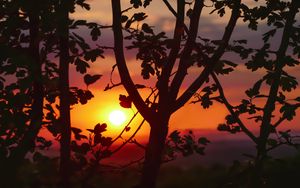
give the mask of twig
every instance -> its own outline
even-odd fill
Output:
[[[127,140],[117,148],[110,153],[113,154],[117,152],[124,147],[127,143],[133,139],[142,126],[145,121],[145,119],[143,119],[143,120],[140,124],[139,126],[129,139]]]
[[[248,130],[248,129],[241,120],[238,116],[234,111],[232,107],[228,101],[224,93],[224,91],[217,77],[214,73],[211,73],[212,76],[218,88],[220,95],[221,98],[226,107],[230,113],[235,119],[241,128],[244,133],[248,136],[256,143],[257,143],[257,139],[253,134],[253,133]]]
[[[136,139],[133,140],[128,143],[136,144],[134,145],[136,145],[145,150],[146,150],[146,146],[143,145],[136,141]]]

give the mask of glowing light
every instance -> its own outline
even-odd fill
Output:
[[[112,111],[109,115],[109,120],[113,125],[118,126],[119,126],[125,122],[126,118],[126,116],[122,111],[118,110],[116,110]]]

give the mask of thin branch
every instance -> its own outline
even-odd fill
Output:
[[[136,141],[136,139],[133,140],[128,143],[130,143],[134,144],[143,149],[146,150],[146,146],[143,145]]]
[[[185,26],[186,27],[184,23],[185,5],[185,1],[181,0],[177,0],[177,14],[175,11],[171,6],[167,0],[163,0],[172,13],[175,15],[176,19],[176,23],[174,31],[173,42],[175,44],[173,44],[168,56],[166,63],[163,67],[161,77],[159,83],[159,94],[160,98],[159,98],[162,103],[168,103],[169,99],[168,92],[168,86],[171,73],[179,53],[180,49],[181,40],[184,33],[183,29],[181,29]],[[167,105],[163,105],[161,106],[165,106]]]
[[[139,112],[136,112],[127,124],[117,137],[114,139],[112,141],[111,145],[117,140],[120,138],[122,138],[123,133],[124,133],[129,126],[137,115],[138,115]]]
[[[236,1],[234,6],[232,10],[232,13],[229,21],[226,27],[224,34],[222,38],[222,42],[218,48],[213,56],[208,60],[207,65],[202,72],[196,79],[188,88],[176,101],[174,105],[172,110],[173,112],[175,111],[184,105],[194,94],[202,85],[208,77],[211,72],[213,71],[214,67],[224,53],[226,48],[227,47],[232,34],[235,27],[238,19],[240,15],[240,0],[239,0],[237,1]]]
[[[249,130],[239,117],[234,111],[232,106],[227,99],[224,93],[224,91],[217,77],[214,73],[211,73],[212,76],[215,82],[221,97],[222,101],[223,102],[230,113],[234,118],[237,122],[240,127],[245,134],[249,137],[256,143],[257,143],[257,139],[251,131],[249,131]]]
[[[287,118],[282,117],[272,126],[275,128],[276,128]]]
[[[199,22],[201,13],[204,6],[203,0],[196,0],[193,9],[193,13],[190,20],[190,25],[188,38],[179,61],[178,71],[173,79],[170,87],[171,99],[173,101],[175,101],[179,92],[179,90],[185,77],[187,73],[187,69],[192,65],[189,63],[190,57],[190,55],[194,48],[194,46],[198,32]]]
[[[145,121],[145,120],[144,118],[136,130],[128,140],[127,140],[114,150],[110,153],[113,154],[117,152],[122,149],[125,145],[133,139],[142,126]]]
[[[172,14],[173,14],[178,20],[180,16],[179,16],[173,8],[168,1],[169,0],[163,0],[163,1]],[[183,26],[185,31],[187,34],[188,35],[189,35],[189,31],[188,27],[184,24]],[[178,7],[180,6],[178,5],[177,5]],[[178,0],[181,1],[183,0]]]
[[[122,83],[118,83],[116,84],[110,85],[108,84],[104,89],[104,91],[110,90],[114,88],[122,85]]]
[[[116,64],[112,66],[112,69],[110,75],[110,83],[112,84],[110,87],[109,83],[105,88],[104,91],[106,91],[118,86],[122,85],[122,83],[115,84],[113,81],[113,74],[115,69],[117,65]]]

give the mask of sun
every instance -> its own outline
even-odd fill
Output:
[[[125,113],[119,110],[116,110],[112,111],[109,115],[109,120],[113,125],[118,126],[119,126],[124,123],[126,119],[126,115],[124,114]]]

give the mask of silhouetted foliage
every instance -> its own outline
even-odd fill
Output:
[[[277,1],[266,1],[266,4],[251,9],[245,7],[243,8],[247,16],[245,19],[249,19],[250,23],[248,27],[255,30],[261,25],[260,23],[267,24],[268,31],[262,35],[263,46],[258,49],[247,47],[247,40],[234,41],[234,45],[230,45],[229,50],[235,52],[243,59],[247,61],[245,65],[249,70],[253,71],[264,70],[264,74],[252,87],[245,91],[247,98],[243,99],[240,104],[235,105],[231,105],[226,96],[226,92],[221,85],[216,75],[218,72],[212,74],[215,84],[207,87],[207,91],[203,91],[197,97],[201,104],[204,108],[212,104],[213,100],[223,103],[227,108],[230,114],[226,116],[226,122],[218,126],[218,131],[226,131],[232,133],[244,132],[256,145],[257,152],[255,156],[248,155],[253,161],[248,172],[253,177],[241,183],[251,187],[260,187],[264,184],[268,184],[265,179],[265,163],[271,159],[269,152],[282,145],[288,145],[299,149],[300,144],[294,141],[299,137],[292,134],[291,130],[283,129],[279,130],[279,126],[285,122],[293,120],[297,110],[300,106],[298,98],[290,98],[291,92],[297,89],[298,83],[295,77],[291,76],[287,71],[287,67],[293,67],[299,64],[299,37],[297,38],[299,31],[299,27],[295,26],[296,18],[300,8],[298,1],[285,2]],[[275,35],[280,36],[281,39],[277,50],[275,50],[276,44],[271,40]],[[259,133],[257,134],[250,130],[254,123],[259,125]],[[219,97],[214,93],[219,89]],[[245,117],[249,120],[245,122]]]
[[[112,5],[113,23],[109,26],[81,19],[71,19],[70,15],[80,7],[88,12],[91,8],[87,0],[1,0],[0,5],[0,165],[2,169],[0,176],[0,187],[95,187],[106,181],[105,172],[123,172],[124,168],[137,164],[141,169],[141,178],[137,186],[143,188],[155,188],[161,164],[194,154],[204,155],[206,146],[211,142],[205,137],[196,138],[193,131],[181,132],[177,129],[169,134],[169,129],[171,116],[188,102],[199,103],[204,109],[208,109],[216,102],[222,103],[229,111],[224,123],[218,125],[218,130],[233,134],[243,132],[255,143],[257,152],[254,156],[250,154],[244,154],[251,158],[247,164],[236,161],[230,169],[218,166],[211,169],[200,168],[192,174],[201,177],[195,186],[214,187],[272,187],[288,185],[296,179],[299,173],[293,167],[299,167],[299,162],[279,160],[273,160],[269,152],[285,144],[299,149],[298,137],[289,129],[279,128],[285,121],[293,121],[300,106],[300,96],[295,96],[298,85],[297,79],[288,72],[299,63],[300,51],[299,42],[300,30],[297,21],[300,5],[298,0],[282,1],[278,0],[258,1],[253,2],[237,0],[195,0],[191,1],[179,0],[173,2],[166,0],[161,1],[174,17],[175,23],[172,36],[147,22],[148,16],[144,10],[152,5],[152,0],[132,0],[125,2],[130,6],[123,10],[120,0],[111,0]],[[92,129],[82,130],[71,125],[70,113],[73,106],[77,104],[86,105],[94,96],[89,86],[101,79],[102,75],[89,72],[91,64],[104,57],[105,49],[114,50],[116,63],[112,68],[111,77],[117,67],[122,83],[115,84],[111,79],[105,90],[123,85],[128,93],[119,95],[119,103],[121,107],[132,110],[135,114],[115,138],[106,135],[107,123],[98,123]],[[227,53],[236,53],[244,61],[247,69],[253,72],[261,71],[265,72],[245,93],[245,98],[238,104],[232,105],[227,98],[227,94],[218,77],[230,74],[241,64],[228,58]],[[199,33],[199,25],[205,10],[219,17],[229,15],[222,36],[208,38]],[[124,148],[128,144],[133,144],[146,152],[144,156],[121,166],[105,165],[101,162]],[[263,44],[261,48],[249,47],[247,39],[231,40],[238,20],[242,25],[246,25],[250,31],[260,30],[261,25],[268,30],[261,37]],[[126,52],[135,53],[136,63],[140,68],[140,76],[148,83],[154,80],[154,84],[134,83],[125,58]],[[138,142],[135,137],[146,120],[150,126],[149,140],[146,144]],[[73,78],[69,76],[70,66],[74,66],[77,72],[82,78],[85,88],[74,87],[69,83]],[[99,41],[104,29],[111,29],[114,40],[113,47],[101,46]],[[57,158],[47,153],[55,141],[60,141],[60,153]],[[165,183],[160,181],[157,186],[182,186],[175,179]],[[139,113],[143,119],[135,129],[131,124]],[[54,137],[48,141],[40,132],[44,128]],[[249,126],[256,123],[259,127],[258,135]],[[199,71],[194,78],[189,76],[189,71]],[[279,35],[281,39],[278,46],[273,39]],[[127,185],[136,183],[137,173]],[[279,175],[279,168],[284,168],[287,174]],[[80,30],[84,30],[89,36],[82,35]],[[282,183],[279,177],[291,182]],[[142,91],[151,93],[146,96]],[[123,133],[129,134],[128,139]],[[193,79],[188,83],[184,82]]]
[[[121,9],[120,0],[112,0],[114,43],[114,48],[117,65],[122,83],[127,91],[131,100],[141,114],[150,125],[151,129],[148,145],[146,149],[144,166],[141,181],[139,187],[154,187],[160,166],[161,161],[168,132],[169,120],[172,114],[188,102],[195,93],[203,84],[207,80],[209,75],[215,68],[222,72],[230,72],[232,69],[224,69],[224,64],[235,65],[224,61],[219,66],[218,63],[224,53],[232,34],[233,30],[240,15],[241,6],[240,1],[212,1],[215,9],[211,12],[216,12],[222,17],[225,12],[225,7],[231,9],[232,14],[222,38],[211,42],[215,46],[210,48],[203,46],[197,37],[198,33],[199,20],[201,16],[202,9],[206,8],[203,0],[197,0],[190,3],[185,1],[177,0],[177,11],[172,8],[168,1],[163,1],[172,14],[173,13],[176,19],[176,25],[174,29],[174,38],[168,38],[164,32],[160,32],[156,33],[149,24],[145,23],[147,16],[144,12],[135,12],[129,17],[127,13],[131,8],[138,9],[141,5],[147,6],[149,1],[131,1],[133,6],[123,11]],[[149,79],[154,75],[157,79],[153,101],[143,99],[131,79],[124,55],[123,42],[123,38],[132,41],[130,45],[125,48],[129,49],[137,49],[136,59],[141,61],[141,74],[144,79]],[[200,75],[184,90],[183,94],[179,96],[179,91],[186,76],[189,69],[192,68],[196,61],[200,67],[205,66]],[[185,17],[189,17],[189,29],[185,24]],[[186,11],[184,7],[188,4],[192,8]],[[123,37],[123,30],[129,35]],[[178,67],[174,65],[179,61]]]

